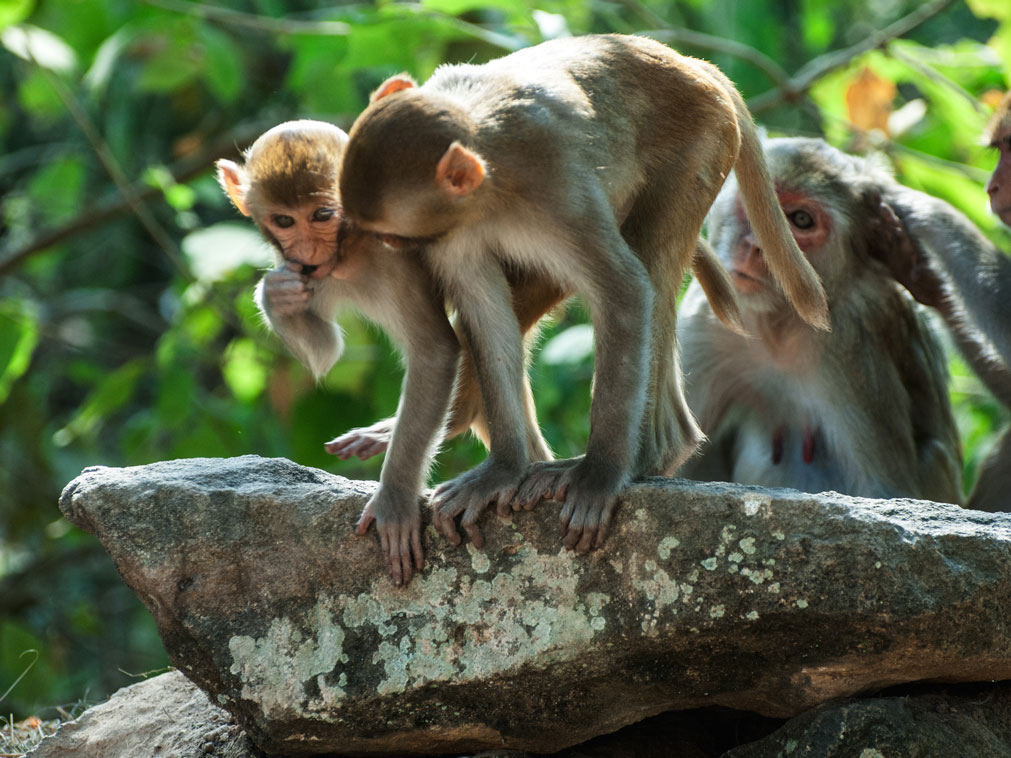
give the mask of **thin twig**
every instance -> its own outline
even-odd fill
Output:
[[[288,34],[322,36],[346,36],[352,32],[349,24],[337,21],[305,21],[283,18],[275,18],[246,13],[216,6],[184,0],[143,0],[146,4],[164,9],[230,25],[244,27],[271,34]]]
[[[664,19],[638,0],[621,0],[622,4],[640,16],[655,29],[635,32],[639,35],[649,37],[668,44],[678,45],[685,44],[702,49],[725,54],[747,61],[766,74],[778,87],[789,84],[789,75],[778,63],[755,48],[739,42],[669,25]]]
[[[0,253],[0,278],[34,254],[99,225],[131,209],[129,203],[122,191],[111,196],[86,209],[78,215],[59,225],[43,231],[22,244],[10,247]],[[205,172],[216,159],[225,156],[234,150],[234,145],[245,146],[273,123],[258,122],[241,128],[234,133],[224,135],[195,155],[178,161],[168,168],[174,182],[183,183]],[[159,188],[140,183],[135,183],[129,186],[129,196],[144,202],[157,197],[162,193]]]
[[[38,70],[43,73],[85,136],[131,211],[137,218],[185,279],[190,283],[195,280],[175,242],[156,219],[137,192],[93,122],[81,106],[74,95],[58,77],[46,68],[35,62]]]
[[[855,45],[821,55],[805,64],[787,83],[749,100],[749,107],[753,114],[773,108],[785,102],[793,102],[803,97],[815,82],[833,71],[844,67],[857,57],[871,50],[883,47],[888,41],[905,35],[952,4],[955,0],[931,0],[911,13],[868,37]]]

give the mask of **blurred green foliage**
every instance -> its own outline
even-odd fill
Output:
[[[403,69],[424,80],[443,61],[483,61],[552,36],[606,31],[651,32],[689,53],[717,61],[754,103],[757,120],[774,132],[825,136],[845,149],[884,151],[904,182],[952,201],[1008,251],[1011,240],[987,213],[982,185],[995,159],[978,145],[987,91],[1006,89],[1011,75],[1011,5],[1004,0],[927,3],[909,0],[431,0],[353,4],[271,0],[217,0],[212,5],[176,0],[0,0],[0,332],[0,710],[17,718],[44,706],[102,697],[144,672],[167,664],[151,620],[93,539],[66,524],[55,507],[61,488],[87,465],[136,465],[165,458],[248,454],[287,457],[351,477],[377,478],[381,460],[342,463],[326,456],[321,442],[394,412],[402,371],[384,335],[350,314],[344,321],[348,352],[323,383],[316,384],[263,328],[250,295],[270,254],[228,204],[210,172],[211,164],[277,122],[297,117],[322,118],[347,128],[375,85]],[[577,304],[547,327],[532,374],[546,436],[562,456],[581,451],[587,434],[592,337]],[[967,482],[1005,416],[959,359],[952,359],[952,393],[966,447]],[[896,87],[891,138],[854,129],[847,114],[846,92],[865,68]],[[905,15],[936,4],[941,10],[898,39],[842,56],[836,65],[810,68],[810,62],[861,43]],[[474,464],[484,453],[471,439],[448,444],[432,475],[442,478]],[[781,98],[786,78],[814,70],[799,92]],[[680,40],[683,29],[712,36]]]

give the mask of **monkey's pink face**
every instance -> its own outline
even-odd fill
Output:
[[[257,217],[266,232],[270,234],[280,247],[282,256],[292,269],[315,279],[320,279],[330,276],[340,277],[343,262],[337,256],[340,211],[335,202],[312,202],[295,207],[281,206],[269,206]]]
[[[986,189],[989,196],[991,211],[998,216],[1005,225],[1011,226],[1011,131],[994,140],[993,146],[999,151],[998,163],[987,185]]]
[[[787,190],[777,191],[778,198],[797,244],[818,269],[817,253],[829,238],[832,226],[831,219],[819,202],[804,193]],[[747,219],[741,200],[739,196],[735,199],[735,214],[739,223],[740,235],[733,249],[729,270],[737,291],[746,294],[764,292],[773,286],[763,253]]]

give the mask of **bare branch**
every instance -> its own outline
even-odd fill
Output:
[[[164,9],[230,25],[245,27],[272,34],[292,34],[326,36],[344,36],[350,34],[351,28],[347,23],[335,21],[304,21],[291,19],[275,18],[246,13],[216,6],[184,0],[143,0],[146,4]]]
[[[773,108],[785,102],[795,102],[803,97],[814,83],[831,72],[846,66],[859,56],[871,50],[883,47],[891,40],[905,35],[952,4],[955,0],[930,0],[911,13],[853,46],[821,55],[805,64],[787,83],[749,100],[748,105],[753,114]]]
[[[0,276],[4,276],[33,254],[51,247],[80,233],[97,226],[131,209],[127,196],[142,202],[157,198],[161,193],[160,189],[137,182],[128,186],[128,195],[120,191],[88,208],[75,217],[59,225],[43,231],[28,241],[0,252]],[[258,122],[241,128],[234,133],[223,135],[196,154],[181,160],[169,167],[169,171],[174,181],[181,183],[200,175],[210,167],[216,159],[230,155],[235,152],[235,145],[247,145],[272,124]]]

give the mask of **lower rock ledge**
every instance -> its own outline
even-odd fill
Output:
[[[722,705],[782,720],[835,698],[908,681],[1011,679],[1011,644],[1005,623],[1011,612],[1011,516],[909,500],[881,501],[665,479],[650,479],[626,491],[605,548],[581,557],[560,549],[556,505],[546,504],[509,522],[489,513],[482,523],[487,546],[451,548],[430,528],[425,532],[426,568],[407,588],[393,588],[384,572],[374,534],[360,539],[352,529],[375,483],[354,482],[281,459],[190,459],[122,469],[90,468],[66,487],[60,506],[72,522],[96,535],[153,615],[173,663],[233,716],[261,749],[278,754],[443,754],[505,749],[552,753],[664,711]]]

